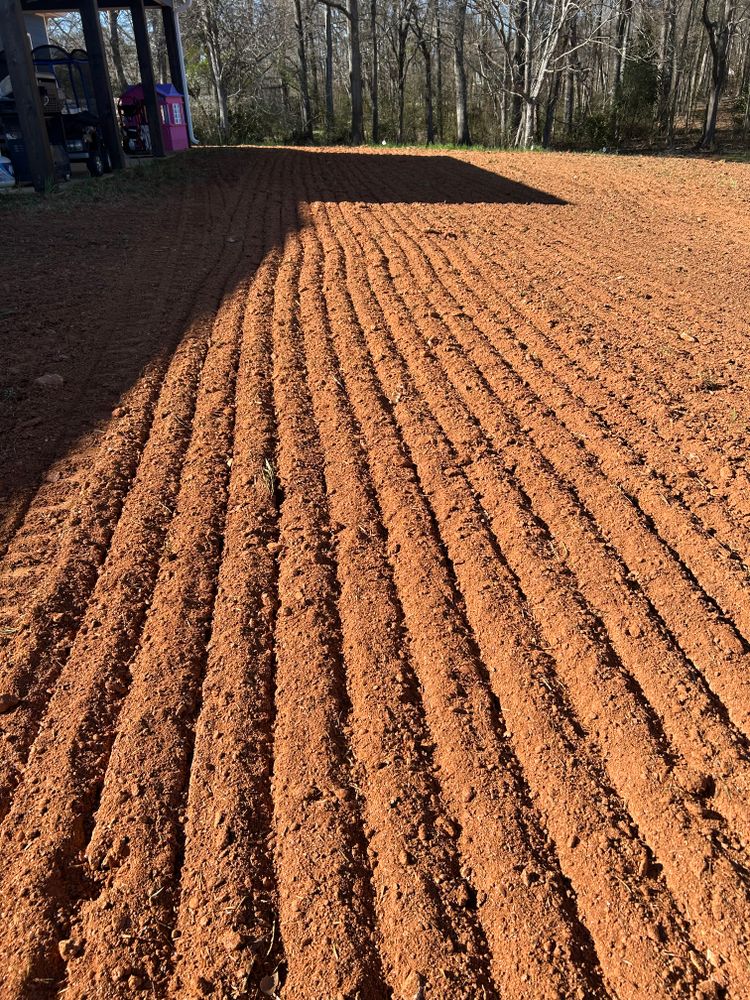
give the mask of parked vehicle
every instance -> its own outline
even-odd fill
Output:
[[[11,159],[0,154],[0,189],[11,187],[15,186],[16,181]]]
[[[97,177],[111,170],[111,160],[106,145],[100,120],[97,114],[88,56],[84,49],[74,49],[69,52],[54,44],[39,45],[31,51],[38,77],[44,75],[55,79],[63,117],[66,149],[71,162],[85,162],[91,175]]]

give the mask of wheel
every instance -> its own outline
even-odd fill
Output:
[[[99,152],[94,152],[89,155],[87,163],[88,170],[92,177],[101,177],[105,171],[105,168],[102,154]]]

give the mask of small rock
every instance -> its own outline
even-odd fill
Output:
[[[402,984],[399,993],[400,997],[404,1000],[422,1000],[424,993],[422,976],[416,971],[411,971]]]
[[[280,543],[276,542],[271,542],[266,545],[267,550],[271,555],[276,554],[280,551],[282,547]]]
[[[279,977],[277,972],[275,972],[271,975],[265,976],[261,981],[259,985],[262,992],[266,995],[272,997],[276,995],[276,990],[279,984]]]
[[[697,996],[702,1000],[717,1000],[721,996],[719,985],[713,980],[705,980],[698,983],[696,989]]]
[[[59,373],[46,373],[34,379],[33,384],[42,388],[58,388],[63,386],[64,382],[64,378]]]
[[[463,908],[467,908],[471,901],[471,895],[466,884],[462,884],[457,888],[456,895],[456,901],[458,905]]]
[[[399,861],[401,865],[407,866],[413,864],[414,862],[413,856],[406,850],[402,850],[399,855]]]
[[[19,698],[9,693],[2,693],[0,696],[0,714],[10,712],[18,706],[20,702]]]
[[[229,930],[224,933],[221,938],[224,948],[229,952],[233,952],[239,950],[242,945],[242,937],[238,932]]]
[[[71,938],[61,940],[58,944],[58,948],[61,958],[66,962],[82,954],[83,949],[81,943]]]
[[[567,845],[570,849],[575,849],[580,842],[579,838],[575,833],[568,838]]]

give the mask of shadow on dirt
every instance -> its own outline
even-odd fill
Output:
[[[474,204],[565,205],[564,201],[551,194],[510,179],[464,160],[459,156],[422,153],[321,150],[298,148],[287,152],[297,161],[299,169],[308,175],[311,167],[317,176],[309,185],[309,200],[369,203],[412,203],[457,205]],[[278,149],[252,149],[254,155],[278,155]],[[246,157],[251,150],[238,148],[227,152]]]
[[[385,203],[416,203],[457,205],[466,204],[536,204],[561,205],[566,203],[552,195],[448,155],[332,153],[321,152],[309,154],[336,161],[337,171],[330,170],[331,180],[326,177],[325,194],[321,194],[321,200]]]
[[[458,155],[252,147],[196,150],[140,176],[124,175],[116,192],[102,185],[81,201],[69,196],[27,211],[4,213],[3,228],[10,254],[4,263],[5,293],[0,300],[0,554],[25,515],[27,504],[53,464],[66,457],[82,435],[98,433],[109,425],[114,408],[150,362],[163,352],[168,356],[199,309],[195,299],[207,299],[207,282],[216,283],[216,299],[231,291],[231,279],[222,287],[220,274],[211,274],[229,244],[241,245],[261,222],[254,213],[245,221],[237,209],[239,191],[259,193],[277,203],[289,226],[295,214],[282,209],[292,200],[384,204],[551,206],[565,204],[559,198],[471,164]],[[270,246],[259,254],[241,251],[243,278],[249,278]],[[47,386],[37,381],[52,376]]]

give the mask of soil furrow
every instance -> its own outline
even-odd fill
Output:
[[[193,736],[211,627],[217,575],[222,553],[228,479],[233,445],[235,378],[248,284],[248,259],[256,264],[262,235],[251,229],[230,287],[216,314],[196,402],[193,431],[183,467],[175,514],[168,530],[157,579],[137,653],[130,666],[130,686],[117,721],[117,734],[108,764],[93,832],[85,851],[92,887],[71,928],[71,957],[67,962],[69,996],[129,996],[144,989],[163,996],[169,971],[173,925],[185,799],[192,758]]]
[[[613,436],[618,446],[632,453],[627,470],[643,464],[643,478],[655,479],[672,494],[671,502],[683,502],[689,512],[727,547],[726,557],[734,558],[747,551],[750,538],[746,518],[738,520],[716,496],[722,490],[732,489],[735,472],[724,451],[713,450],[710,455],[704,454],[702,466],[696,467],[695,440],[689,440],[687,460],[675,447],[675,408],[670,409],[666,436],[654,427],[651,414],[643,415],[630,402],[649,380],[629,380],[628,391],[623,394],[621,384],[616,389],[608,388],[603,379],[609,369],[608,363],[592,375],[582,365],[581,356],[589,354],[591,335],[581,335],[581,325],[563,320],[546,302],[527,309],[524,302],[517,299],[511,304],[520,313],[504,333],[511,333],[522,354],[530,353],[537,364],[541,361],[554,376],[559,388],[569,388],[576,414],[588,421],[587,437]],[[501,300],[506,294],[507,310],[511,308],[506,282],[494,280],[486,255],[475,246],[466,256],[466,272],[489,284]],[[597,341],[608,342],[603,332],[598,330]],[[690,367],[691,378],[697,378],[694,362]],[[717,391],[721,384],[716,381],[708,391]]]
[[[696,368],[696,361],[684,345],[671,351],[666,366],[664,354],[659,359],[660,371],[674,369],[679,358],[687,354],[680,387],[661,400],[648,389],[658,377],[653,370],[621,371],[624,361],[636,355],[632,344],[621,350],[614,350],[621,327],[613,326],[608,311],[596,325],[589,314],[569,316],[549,295],[549,285],[545,282],[543,292],[530,291],[528,283],[518,285],[515,296],[508,290],[518,282],[510,281],[514,263],[506,263],[502,275],[494,276],[500,268],[497,256],[490,259],[478,247],[462,243],[462,271],[477,275],[484,292],[488,283],[497,295],[492,307],[498,316],[498,301],[505,302],[510,327],[504,331],[516,333],[516,338],[540,342],[543,349],[526,343],[521,353],[530,351],[540,359],[552,350],[553,360],[550,366],[558,380],[566,368],[580,369],[590,392],[604,394],[606,410],[619,424],[618,413],[626,414],[625,426],[635,421],[635,432],[631,439],[643,447],[643,437],[651,436],[678,467],[689,472],[682,484],[692,493],[702,488],[697,515],[710,523],[715,519],[727,534],[730,547],[744,553],[749,509],[746,500],[747,476],[732,454],[682,428],[685,379],[689,379],[692,392],[713,392],[723,387],[723,377],[734,383],[726,362],[720,374],[711,377],[710,370],[718,369],[719,359],[711,359],[708,371]],[[716,503],[725,493],[738,513],[732,517],[730,507]],[[735,406],[741,407],[742,391],[732,397]],[[519,321],[525,332],[518,336]]]
[[[563,526],[559,522],[561,513],[571,508],[570,496],[540,468],[540,461],[534,450],[518,446],[520,429],[493,395],[472,359],[463,353],[456,338],[464,326],[454,318],[456,302],[442,296],[437,275],[430,270],[419,287],[431,287],[433,302],[439,306],[439,318],[432,317],[423,298],[414,304],[413,315],[426,317],[418,324],[426,330],[419,343],[420,350],[437,354],[452,380],[449,394],[461,398],[467,408],[465,420],[472,410],[484,428],[491,428],[494,446],[503,454],[506,467],[524,482],[524,487],[543,508],[546,523],[557,525],[555,535],[562,547],[555,557],[588,569],[589,584],[584,595],[607,627],[618,655],[667,723],[671,738],[694,764],[709,768],[710,777],[718,783],[718,798],[746,842],[750,834],[744,803],[750,788],[746,744],[741,734],[726,724],[725,713],[690,664],[655,625],[649,606],[638,591],[624,585],[623,577],[627,572],[599,538],[589,539],[589,525],[583,509],[567,518]],[[467,441],[482,454],[486,446],[470,439],[474,431],[469,427]],[[671,690],[664,690],[664,680],[668,670],[671,675]],[[623,621],[623,608],[630,606],[633,612]],[[698,781],[698,775],[685,775],[686,782]],[[701,731],[695,733],[695,720],[700,720]],[[407,246],[417,246],[409,237]],[[416,274],[423,270],[415,262]],[[406,297],[413,286],[405,286]],[[606,587],[601,587],[601,580],[609,581]]]
[[[6,900],[18,895],[25,903],[11,907],[3,924],[3,935],[8,934],[28,957],[4,983],[2,996],[41,996],[38,981],[57,981],[64,969],[56,943],[68,933],[72,904],[93,891],[83,857],[110,752],[117,715],[131,681],[131,661],[159,558],[160,540],[172,513],[165,503],[176,493],[186,429],[192,412],[190,360],[193,364],[193,381],[208,329],[190,329],[191,340],[175,361],[159,405],[160,423],[146,451],[119,523],[86,620],[57,686],[1,834],[8,847],[2,879]],[[216,295],[216,286],[205,285],[203,295]]]
[[[273,637],[276,596],[276,520],[278,492],[274,462],[276,432],[271,389],[271,322],[276,277],[280,259],[279,192],[268,190],[265,253],[251,287],[246,309],[236,386],[235,428],[224,546],[194,750],[184,827],[185,841],[175,933],[174,971],[169,996],[236,995],[274,972],[283,955],[277,924],[277,903],[271,844],[272,820],[271,782],[275,670]]]
[[[53,198],[3,210],[8,290],[0,310],[0,458],[0,954],[0,1000],[252,1000],[609,1000],[739,1000],[750,993],[750,628],[747,363],[748,183],[740,165],[695,160],[433,151],[200,147],[117,185],[100,185],[90,202]],[[65,243],[49,284],[49,246]]]
[[[527,241],[528,225],[514,227],[505,222],[502,226],[504,235],[514,250],[513,259],[496,255],[488,256],[482,244],[485,228],[479,227],[480,236],[472,237],[477,226],[470,216],[466,216],[466,225],[462,227],[461,255],[452,255],[452,266],[457,272],[465,272],[477,274],[484,287],[488,281],[513,312],[512,323],[516,329],[519,320],[532,331],[532,337],[541,338],[557,352],[553,367],[559,380],[561,357],[564,367],[578,364],[573,355],[557,342],[565,336],[575,344],[590,341],[591,337],[581,337],[581,324],[566,322],[565,313],[546,305],[544,296],[551,285],[546,279],[542,285],[534,276],[524,283],[517,281],[516,269],[530,268],[525,261],[536,260],[541,253],[541,260],[536,263],[537,271],[546,260],[544,253],[545,243],[536,244],[526,252],[518,247]],[[607,391],[607,406],[616,415],[619,409],[627,412],[625,400],[633,398],[633,389],[640,391],[651,382],[649,377],[636,380],[629,378],[626,393],[619,384],[616,393]],[[727,466],[727,457],[715,450],[709,464],[722,488],[732,488],[726,481],[727,469],[732,475],[732,468]],[[594,392],[600,388],[612,365],[608,364],[598,367],[594,374],[585,376]],[[615,331],[611,324],[606,327],[607,337],[597,332],[596,343],[608,347],[615,338]],[[723,526],[728,527],[725,509],[715,503],[710,512]],[[674,407],[665,412],[669,428],[668,441],[675,436]],[[634,413],[630,415],[639,422],[638,440],[650,427],[647,420]],[[451,238],[456,233],[428,228],[427,233]],[[693,476],[682,481],[694,492],[698,487],[698,480]],[[411,212],[411,217],[430,219],[422,205],[416,212]],[[443,239],[440,244],[441,254],[450,252],[451,240]],[[494,272],[501,269],[501,258],[505,269],[500,279],[494,279]],[[741,531],[740,538],[745,537],[745,531],[735,523],[733,531]],[[552,264],[560,264],[558,260],[549,259],[549,269],[555,272]],[[747,547],[734,541],[734,547],[743,552]],[[691,438],[690,448],[700,447],[700,443]],[[516,286],[516,294],[508,299],[509,289]],[[592,324],[582,320],[584,329],[590,329]],[[688,462],[689,471],[694,471],[691,467],[694,463]],[[528,345],[523,345],[523,352],[528,351]],[[695,374],[694,363],[689,373]],[[543,294],[537,290],[537,286],[543,288]],[[509,327],[505,332],[516,332]],[[657,441],[664,441],[656,434]],[[587,354],[579,349],[578,354]],[[679,462],[684,468],[684,459]],[[614,360],[620,360],[619,353]]]
[[[455,834],[464,864],[462,868],[494,955],[493,973],[504,994],[517,996],[600,995],[585,931],[576,923],[574,908],[565,900],[568,893],[532,809],[516,765],[499,733],[503,730],[457,606],[457,600],[419,486],[399,444],[382,417],[370,411],[361,426],[388,535],[387,544],[395,582],[405,618],[412,661],[434,747],[432,753],[450,816],[458,819]],[[333,324],[346,330],[357,323],[352,304],[341,291],[342,271],[341,251],[325,231],[321,235],[325,252],[325,290]],[[345,383],[357,411],[356,382],[367,373],[349,374],[350,350],[346,347],[347,370],[334,362],[332,381]],[[527,890],[534,878],[555,889],[547,900]],[[337,426],[353,421],[344,411],[337,411]]]
[[[436,356],[450,376],[452,391],[470,408],[488,434],[502,463],[492,476],[506,479],[505,488],[513,492],[519,508],[529,507],[531,516],[541,516],[551,532],[546,539],[546,560],[571,567],[577,575],[577,587],[605,626],[608,642],[657,712],[674,744],[699,773],[682,775],[687,787],[715,782],[715,802],[747,840],[750,833],[745,805],[750,783],[746,739],[730,724],[725,712],[699,674],[660,627],[646,598],[627,582],[628,569],[590,523],[587,513],[563,487],[535,452],[517,443],[524,438],[517,423],[509,416],[484,381],[480,371],[460,349],[450,317],[427,325],[420,346]],[[471,428],[466,432],[464,448],[474,447],[483,460],[486,446]],[[488,491],[477,485],[479,497]]]
[[[348,713],[328,519],[319,444],[307,393],[300,384],[298,288],[303,251],[297,234],[288,235],[276,287],[273,318],[274,367],[273,384],[275,409],[279,419],[278,474],[283,496],[280,514],[279,606],[275,637],[277,670],[273,789],[280,927],[286,959],[284,994],[299,1000],[341,995],[380,1000],[388,996],[377,946],[371,877],[347,736]],[[285,229],[293,230],[297,221],[295,207],[287,200],[282,207]]]
[[[133,388],[123,396],[108,429],[102,437],[93,467],[89,470],[74,503],[57,555],[24,619],[2,653],[0,692],[12,698],[17,706],[11,714],[0,717],[0,726],[6,737],[0,745],[0,816],[6,813],[17,770],[24,763],[53,686],[68,657],[88,601],[97,581],[126,499],[139,467],[165,385],[170,359],[165,348],[159,354]],[[226,277],[227,260],[221,259],[211,282],[205,282],[191,308],[193,318],[183,342],[192,350],[195,331],[200,331],[214,307]],[[186,377],[177,370],[173,376],[178,383]],[[192,413],[191,407],[180,419],[184,422]]]
[[[581,721],[596,740],[611,781],[624,800],[645,842],[645,869],[663,867],[668,886],[702,937],[702,949],[713,955],[721,976],[733,977],[737,988],[747,988],[744,976],[746,941],[742,929],[748,927],[747,894],[741,878],[742,865],[712,845],[713,824],[700,825],[700,820],[681,803],[685,791],[670,774],[674,756],[661,731],[661,723],[633,689],[631,679],[622,670],[600,628],[567,578],[549,570],[549,537],[531,521],[518,494],[480,432],[475,429],[475,419],[456,398],[455,386],[447,382],[423,348],[430,333],[442,327],[429,322],[428,301],[414,293],[415,285],[393,276],[378,285],[387,302],[386,314],[393,316],[391,331],[398,339],[397,348],[409,361],[399,366],[402,389],[420,415],[426,432],[446,433],[453,461],[464,470],[465,482],[490,516],[492,528],[537,620],[546,649],[554,656],[556,670]],[[393,262],[398,259],[395,243],[380,232],[378,244]],[[717,926],[713,900],[720,900],[725,914],[724,926]],[[372,339],[378,350],[393,350],[393,344],[376,337]],[[431,423],[427,402],[443,426]],[[433,285],[431,302],[440,302]],[[654,862],[648,853],[649,846],[656,852]],[[403,298],[412,290],[408,306]],[[632,759],[643,765],[633,769]],[[409,260],[403,259],[403,275]],[[426,315],[426,322],[413,318]],[[474,414],[481,409],[474,401]]]
[[[635,498],[607,478],[603,469],[581,457],[582,440],[566,428],[548,402],[555,391],[548,378],[541,387],[519,360],[520,351],[511,352],[502,337],[502,324],[497,324],[485,305],[486,296],[478,297],[460,279],[444,272],[442,278],[454,302],[442,319],[461,319],[465,309],[472,323],[453,323],[454,334],[463,351],[476,352],[479,339],[483,353],[493,358],[491,369],[484,361],[476,363],[496,394],[502,377],[505,387],[504,397],[511,399],[522,430],[565,478],[572,484],[605,533],[623,555],[633,575],[674,636],[728,708],[735,723],[748,735],[750,695],[746,673],[742,667],[746,652],[741,637],[720,616],[693,579],[680,557],[686,552],[699,559],[700,541],[684,540],[680,523],[670,529],[670,537],[679,541],[679,554],[653,532],[648,514],[641,511]],[[731,579],[712,566],[712,575],[722,588],[731,585]],[[662,528],[674,512],[670,506],[659,520]],[[547,436],[534,436],[539,425]],[[733,594],[740,599],[739,580]],[[654,497],[654,509],[660,498]]]
[[[123,317],[118,302],[112,301],[111,311],[98,318],[93,330],[102,340],[86,344],[87,367],[74,373],[74,388],[64,389],[54,404],[54,435],[46,437],[42,449],[37,445],[31,457],[25,452],[22,472],[10,474],[14,491],[12,503],[15,536],[9,529],[5,534],[8,539],[0,565],[0,589],[7,564],[23,565],[30,577],[41,577],[46,563],[54,558],[61,527],[68,517],[91,453],[98,448],[101,431],[98,427],[101,418],[107,420],[119,401],[119,386],[135,383],[147,357],[164,352],[165,330],[174,329],[179,334],[179,317],[170,318],[173,296],[190,296],[190,286],[195,283],[197,265],[217,234],[205,225],[206,199],[190,197],[190,190],[182,190],[177,213],[171,208],[167,219],[159,220],[159,229],[166,230],[177,250],[166,259],[157,280],[140,290],[141,276],[137,269],[126,269],[131,278],[123,292],[133,305]],[[33,477],[47,463],[46,480],[39,486],[38,481],[19,489],[26,480]],[[27,581],[16,601],[27,603],[34,588]],[[26,435],[32,434],[41,421],[39,414],[29,417]],[[190,237],[198,233],[198,247],[191,247]],[[19,586],[18,579],[7,598],[12,599]],[[146,243],[142,248],[145,264],[149,256]],[[21,443],[14,450],[26,452]],[[103,308],[110,309],[107,299]]]
[[[375,301],[361,301],[369,285],[367,274],[350,244],[346,265],[351,274],[349,286],[363,330],[377,338],[370,346],[373,363],[420,474],[421,483],[432,505],[466,603],[467,613],[511,734],[510,739],[532,790],[542,807],[565,874],[576,889],[579,908],[595,941],[604,972],[618,995],[627,996],[649,981],[653,990],[663,989],[664,980],[672,980],[676,991],[692,976],[680,920],[667,894],[654,881],[646,891],[634,877],[640,861],[637,843],[618,832],[617,822],[627,821],[627,816],[598,776],[593,757],[587,754],[554,690],[545,685],[552,667],[522,611],[510,614],[517,603],[512,582],[507,582],[496,550],[485,538],[484,522],[454,483],[458,469],[439,452],[439,439],[426,429],[426,414],[416,415],[403,382],[403,370],[378,333],[388,324]],[[574,748],[580,763],[576,770],[556,771],[552,761],[566,757]],[[617,927],[602,919],[601,895],[609,896]],[[660,933],[670,938],[672,958],[667,961],[659,942]],[[346,355],[352,365],[356,346],[348,341]],[[610,961],[615,952],[632,965]],[[643,979],[631,978],[628,969],[633,967]],[[650,925],[654,939],[645,934]]]
[[[61,446],[65,440],[74,441],[69,414],[88,414],[87,395],[91,396],[91,380],[102,368],[120,372],[120,366],[126,366],[131,349],[116,338],[113,350],[111,338],[113,328],[119,332],[116,302],[104,302],[103,315],[93,327],[93,337],[86,345],[91,358],[85,370],[76,370],[76,385],[62,385],[51,404],[55,409],[54,424],[57,434],[46,437],[40,449],[38,443],[29,469],[19,455],[19,445],[13,446],[13,457],[9,463],[7,482],[4,475],[0,492],[12,491],[12,497],[0,507],[0,562],[6,558],[8,548],[27,514],[39,483],[32,480],[36,464],[41,468],[51,464],[51,457],[63,450]],[[137,341],[144,339],[142,329],[158,351],[158,339],[152,336],[157,325],[152,314],[154,309],[162,320],[168,309],[165,293],[173,276],[175,261],[169,260],[159,280],[151,284],[144,294],[136,299],[134,295],[139,283],[139,273],[134,269],[130,270],[123,292],[127,298],[134,299],[137,304],[132,317],[133,329],[140,331],[124,339]],[[171,230],[178,238],[183,234],[187,218],[186,192],[182,188],[176,210],[157,209],[157,226]],[[30,393],[24,402],[30,413],[27,419],[33,427],[39,422],[33,411],[36,401]],[[64,365],[67,355],[57,354],[58,362]],[[42,359],[29,375],[36,375]],[[101,387],[94,386],[94,394]]]
[[[421,987],[426,997],[458,992],[477,997],[492,995],[486,970],[486,946],[466,906],[471,894],[460,874],[454,839],[456,828],[445,814],[432,772],[430,743],[414,682],[412,658],[402,630],[402,616],[394,598],[384,550],[380,515],[367,486],[363,458],[356,444],[357,431],[343,406],[343,393],[331,362],[326,313],[317,291],[322,281],[322,257],[309,215],[300,222],[305,256],[300,276],[300,311],[313,413],[318,424],[323,454],[328,507],[334,530],[340,616],[348,696],[351,702],[350,740],[362,801],[362,815],[367,832],[381,948],[394,997],[410,1000]]]
[[[525,377],[569,431],[585,444],[586,451],[594,456],[602,473],[635,500],[667,544],[679,551],[686,564],[704,589],[734,621],[744,635],[750,634],[750,605],[748,573],[739,554],[747,552],[748,534],[740,528],[738,537],[729,551],[708,532],[702,523],[706,516],[711,507],[702,506],[697,513],[683,507],[679,496],[667,496],[672,491],[655,481],[629,446],[599,428],[591,412],[592,406],[576,399],[561,378],[561,366],[556,355],[546,365],[529,364],[524,352],[516,346],[514,362],[525,369]],[[488,297],[483,287],[482,294],[474,296],[485,312],[494,309],[497,299]],[[545,353],[540,337],[533,337],[536,343],[527,346],[544,363]],[[495,344],[504,346],[507,337],[495,337]],[[486,278],[479,277],[480,284],[486,287]],[[663,456],[659,455],[659,467],[663,468]],[[720,525],[724,527],[724,518],[719,517]],[[615,417],[617,408],[610,407]]]

